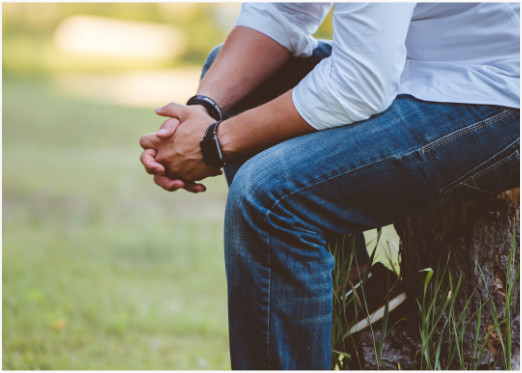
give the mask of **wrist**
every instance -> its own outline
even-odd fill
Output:
[[[293,104],[290,91],[273,100],[268,103],[241,113],[226,120],[220,125],[218,136],[223,156],[225,162],[229,162],[238,157],[254,154],[276,144],[294,137],[316,131],[298,113]]]
[[[201,152],[203,162],[208,166],[219,170],[221,168],[225,165],[225,161],[224,161],[220,143],[217,136],[217,133],[219,126],[223,121],[218,121],[209,125],[207,128],[203,138],[200,143]]]
[[[206,110],[209,115],[217,121],[223,120],[223,113],[219,105],[211,98],[207,96],[201,95],[198,94],[192,97],[187,101],[187,105],[196,105],[203,106]]]
[[[237,131],[233,131],[232,128],[234,126],[235,118],[233,117],[224,121],[220,124],[219,129],[217,135],[220,145],[224,161],[227,162],[240,155],[241,155],[240,149],[238,147],[238,139],[233,135],[237,134]]]
[[[193,104],[195,105],[189,105],[199,110],[205,114],[209,116],[210,116],[210,114],[206,108],[205,107],[205,106],[197,104]]]

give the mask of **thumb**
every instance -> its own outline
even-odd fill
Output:
[[[180,104],[174,103],[170,103],[166,105],[155,110],[156,114],[163,116],[179,117],[180,116],[180,112],[184,110],[185,106]]]
[[[173,135],[180,123],[180,121],[176,118],[170,118],[163,122],[163,123],[160,128],[156,133],[157,138],[165,139]]]

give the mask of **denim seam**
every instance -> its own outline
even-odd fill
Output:
[[[267,244],[268,260],[268,298],[267,323],[267,341],[266,345],[267,349],[266,353],[268,360],[268,370],[272,370],[271,352],[270,343],[270,325],[271,303],[271,254],[270,235],[267,235],[268,239],[266,240]],[[264,222],[267,227],[269,226],[270,215],[275,207],[279,202],[287,197],[296,194],[292,193],[279,199],[274,203],[273,207],[269,209],[265,216]],[[304,230],[310,233],[314,233],[319,235],[324,239],[324,235],[314,231]],[[303,191],[309,187],[306,187],[297,192]],[[317,184],[315,184],[308,186],[310,187]],[[330,316],[324,316],[327,317],[332,317]]]
[[[268,362],[268,370],[272,369],[271,353],[270,344],[270,324],[271,302],[271,254],[270,235],[267,235],[268,239],[266,240],[267,244],[268,262],[268,298],[267,305],[268,303],[266,323],[267,327],[267,338],[266,343],[267,351],[266,351]],[[268,228],[269,225],[270,215],[273,209],[269,209],[265,216],[265,224]],[[303,229],[299,229],[310,233],[314,233],[320,235],[324,239],[323,235],[322,235],[317,232]],[[279,203],[277,201],[275,204]]]
[[[436,202],[434,208],[438,207],[446,194],[454,190],[460,186],[466,186],[484,193],[491,194],[496,194],[482,189],[476,187],[476,179],[485,174],[493,171],[507,162],[513,159],[520,150],[515,149],[506,156],[502,158],[490,165],[485,167],[486,164],[496,157],[507,151],[521,140],[517,139],[509,144],[500,151],[472,169],[462,176],[441,188]],[[466,180],[471,180],[475,185],[465,184]],[[481,167],[484,167],[482,170]]]
[[[446,186],[446,188],[450,188],[454,185],[451,184],[459,184],[464,181],[470,178],[475,178],[481,176],[485,173],[494,170],[505,163],[513,158],[518,151],[518,149],[515,149],[506,156],[493,163],[492,165],[487,166],[483,169],[476,172],[472,172],[476,169],[479,169],[487,164],[487,163],[503,153],[508,151],[510,147],[513,147],[519,140],[517,139],[509,144],[503,149],[492,156],[468,172],[468,174],[454,181]]]
[[[431,151],[435,148],[444,145],[470,133],[476,130],[483,129],[491,124],[502,120],[509,116],[513,111],[509,109],[504,109],[504,110],[492,116],[480,121],[476,122],[465,127],[459,130],[442,137],[420,148],[421,152],[425,154]]]
[[[500,112],[492,116],[487,118],[471,124],[461,129],[449,134],[443,136],[427,144],[396,155],[393,157],[396,159],[400,159],[403,157],[419,151],[423,154],[426,154],[437,147],[446,144],[475,130],[484,128],[491,124],[491,122],[498,121],[502,120],[509,116],[509,114],[513,113],[513,109],[506,108]]]
[[[266,353],[268,364],[268,368],[270,371],[272,366],[271,362],[270,343],[270,325],[271,303],[271,253],[270,236],[265,229],[264,233],[266,234],[267,238],[266,242],[267,242],[266,250],[268,259],[267,267],[268,271],[268,282],[267,303],[266,326],[266,341],[265,345],[266,349]],[[266,214],[265,219],[265,225],[268,226],[268,214]]]
[[[475,174],[471,175],[470,177],[475,183],[475,179],[479,177],[496,169],[512,159],[515,158],[515,153],[518,151],[514,150],[516,151],[512,153],[508,156],[496,162],[492,165],[487,167],[480,171]],[[465,185],[461,182],[459,184]],[[465,181],[466,179],[462,180]]]
[[[267,323],[267,339],[266,343],[268,362],[268,369],[272,369],[271,355],[270,342],[270,325],[271,303],[271,272],[272,274],[271,267],[271,259],[270,240],[270,236],[268,233],[268,241],[267,239],[268,247],[268,297],[267,304],[268,302]]]

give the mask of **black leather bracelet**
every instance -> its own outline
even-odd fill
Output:
[[[208,126],[205,132],[203,139],[209,139],[217,135],[217,131],[218,127],[222,122],[222,120],[220,120]]]
[[[186,105],[201,105],[205,107],[211,117],[218,121],[223,120],[223,116],[222,111],[218,104],[215,101],[208,97],[203,95],[195,95],[188,100]]]
[[[217,133],[218,127],[222,121],[219,121],[212,124],[208,127],[202,140],[200,143],[203,159],[204,163],[208,166],[214,168],[219,169],[225,165],[221,149],[219,142],[217,138]]]

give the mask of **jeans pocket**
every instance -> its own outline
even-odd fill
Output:
[[[507,147],[487,160],[471,170],[456,180],[441,189],[435,208],[447,203],[495,195],[503,191],[520,186],[520,141],[519,139]]]

